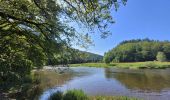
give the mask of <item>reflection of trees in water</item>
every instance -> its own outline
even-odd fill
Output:
[[[67,69],[66,71],[61,74],[61,73],[56,72],[56,70],[50,70],[38,71],[37,74],[40,81],[40,86],[43,90],[56,87],[58,86],[59,87],[66,84],[75,77],[79,77],[86,76],[91,74],[93,73],[89,73],[85,71],[84,70],[87,70],[85,69],[82,71],[81,69],[76,70],[72,69]]]
[[[75,75],[71,72],[60,74],[57,73],[53,70],[54,71],[50,70],[38,70],[40,71],[36,71],[34,72],[35,76],[34,74],[35,78],[35,82],[36,84],[33,89],[34,89],[33,92],[34,95],[32,97],[36,99],[37,100],[38,100],[39,96],[44,92],[42,91],[58,86],[62,86],[60,85],[67,84],[65,83],[72,79]]]
[[[169,88],[170,88],[170,75],[169,70],[142,70],[144,71],[138,70],[133,70],[129,71],[126,69],[125,71],[121,70],[123,71],[114,72],[109,69],[105,69],[105,76],[108,78],[114,78],[116,79],[124,85],[129,89],[133,89],[145,91],[158,92],[159,92],[164,89]]]
[[[47,71],[41,71],[37,72],[38,78],[39,76],[40,84],[40,85],[43,90],[46,89],[51,88],[56,86],[60,86],[64,84],[70,80],[74,77],[74,74],[69,72],[69,73],[58,74],[54,71],[49,71],[45,70]]]

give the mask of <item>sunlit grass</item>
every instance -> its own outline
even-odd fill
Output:
[[[86,67],[84,66],[93,67],[109,67],[110,65],[111,64],[99,63],[83,63],[79,64],[70,64],[71,67],[76,67],[81,66]]]
[[[138,69],[149,68],[155,68],[159,69],[160,67],[160,69],[165,68],[170,68],[170,62],[160,62],[154,61],[150,61],[148,62],[133,62],[119,63],[112,63],[108,64],[102,63],[88,63],[76,64],[72,64],[69,66],[76,67],[80,66],[95,67],[108,67],[123,68],[132,68],[136,69],[140,68]]]

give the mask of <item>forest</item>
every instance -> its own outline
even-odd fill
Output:
[[[70,52],[66,52],[59,55],[58,54],[54,54],[59,57],[57,59],[55,58],[49,58],[47,62],[47,65],[52,65],[67,64],[73,64],[84,63],[97,62],[101,62],[103,58],[104,57],[98,54],[88,52],[79,50],[77,49],[72,49],[74,48],[70,49]]]
[[[101,62],[103,58],[104,57],[98,54],[96,54],[84,51],[77,50],[77,55],[76,53],[70,61],[69,64],[83,63],[97,62]],[[76,55],[78,56],[75,56]]]
[[[163,55],[164,56],[166,60],[170,60],[170,42],[168,41],[162,41],[146,39],[137,39],[133,40],[128,40],[124,41],[119,44],[114,48],[105,53],[103,61],[107,63],[114,62],[136,62],[151,61],[158,60],[159,55]]]

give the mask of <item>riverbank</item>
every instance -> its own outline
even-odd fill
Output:
[[[131,97],[121,96],[89,96],[86,94],[81,90],[77,90],[73,89],[74,90],[68,90],[68,91],[64,93],[60,91],[58,91],[50,96],[49,99],[50,100],[141,100],[136,98]]]
[[[151,61],[147,62],[136,62],[122,63],[112,63],[108,64],[102,63],[89,63],[75,64],[70,64],[71,67],[88,66],[86,67],[110,67],[121,68],[136,69],[161,69],[170,68],[170,62],[160,62],[154,61]]]

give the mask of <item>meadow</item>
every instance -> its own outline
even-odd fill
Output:
[[[91,67],[108,67],[121,68],[136,69],[147,69],[145,68],[152,69],[159,69],[170,68],[170,62],[161,62],[153,61],[150,61],[146,62],[133,62],[119,63],[108,63],[110,64],[102,63],[88,63],[74,64],[70,64],[71,67],[76,67],[81,66],[86,67],[84,66]]]

